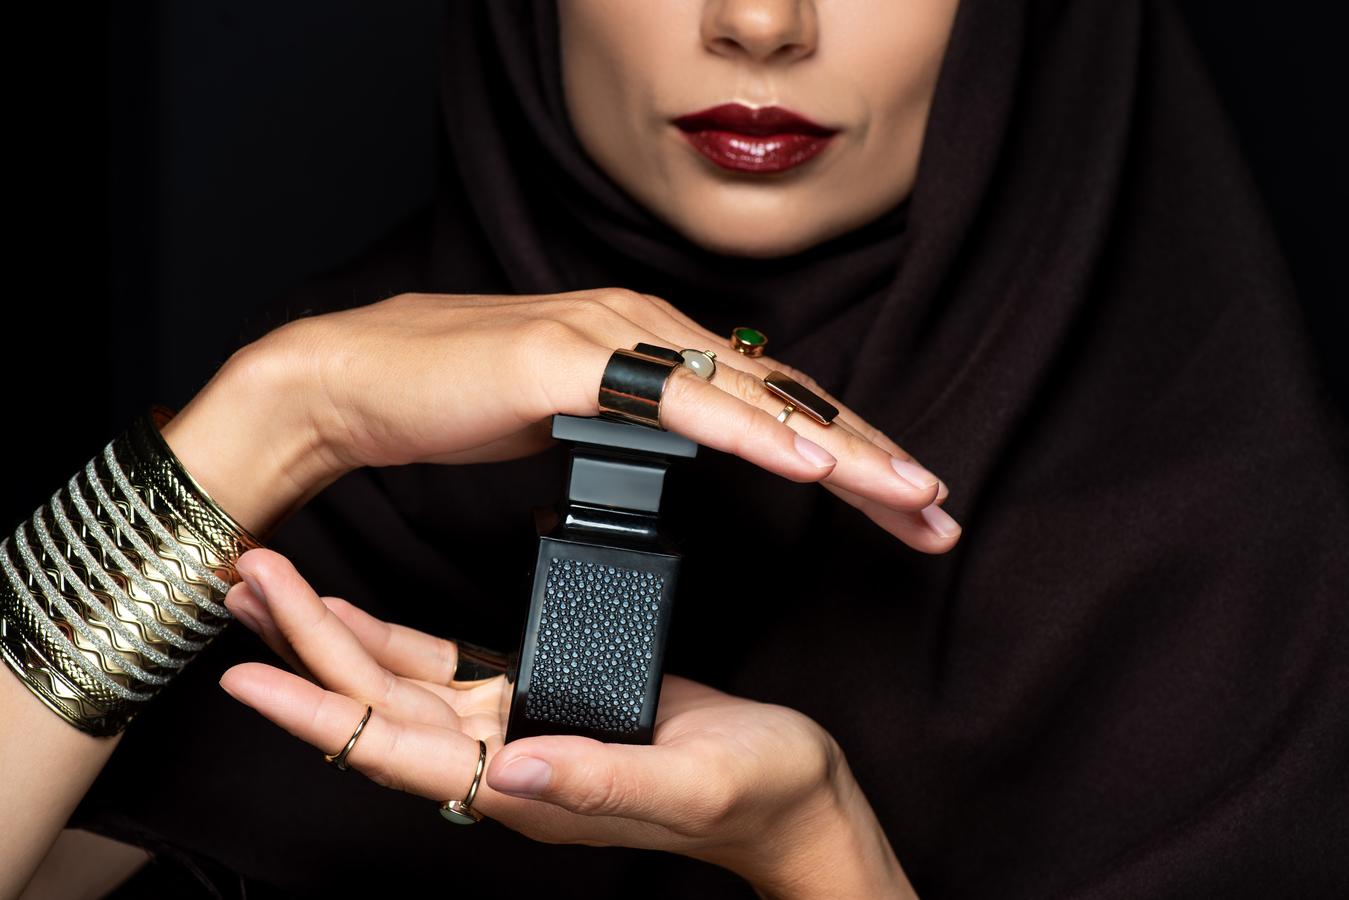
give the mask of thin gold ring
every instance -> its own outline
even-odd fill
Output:
[[[483,819],[483,814],[471,807],[484,769],[487,750],[484,740],[478,739],[480,752],[473,780],[466,797],[462,800],[448,800],[440,805],[440,812],[445,819],[456,824],[473,824]]]
[[[328,762],[336,765],[339,770],[345,771],[349,768],[346,763],[346,759],[353,748],[358,738],[372,715],[373,707],[368,705],[365,714],[346,744],[338,754],[325,754],[324,758]]]
[[[793,404],[788,403],[784,408],[777,416],[777,420],[780,422],[785,423],[792,413],[796,411],[797,407]]]

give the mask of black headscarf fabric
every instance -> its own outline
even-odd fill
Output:
[[[1233,136],[1176,15],[1162,0],[963,0],[942,67],[912,195],[872,224],[786,259],[727,258],[701,250],[632,200],[585,155],[568,123],[560,87],[556,14],[551,1],[448,3],[444,54],[445,168],[436,201],[353,264],[278,298],[243,328],[242,343],[291,318],[375,301],[399,292],[518,294],[620,285],[666,298],[717,333],[747,323],[768,332],[776,357],[807,372],[945,479],[963,538],[948,555],[913,552],[819,486],[792,483],[710,450],[681,471],[669,515],[688,547],[666,670],[811,715],[834,735],[922,897],[1342,896],[1349,887],[1349,480],[1346,427],[1317,377],[1292,284]],[[73,822],[143,842],[161,838],[303,897],[427,883],[503,896],[752,897],[745,883],[705,864],[649,851],[535,844],[493,823],[449,829],[430,803],[334,772],[319,756],[219,690],[218,674],[242,658],[274,658],[248,631],[230,629],[135,722]],[[419,466],[352,472],[312,501],[270,539],[322,593],[338,594],[385,618],[477,643],[514,648],[526,600],[516,589],[533,558],[532,508],[557,498],[566,458],[558,448],[530,459],[468,467]],[[757,570],[754,588],[727,572]]]

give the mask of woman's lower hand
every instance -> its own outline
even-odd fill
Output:
[[[336,597],[319,597],[285,557],[265,548],[245,552],[236,564],[243,579],[225,597],[228,608],[301,674],[254,662],[233,666],[220,680],[225,691],[326,754],[340,750],[370,705],[375,710],[345,762],[382,785],[439,801],[465,798],[479,757],[478,740],[486,742],[489,756],[472,808],[531,838],[545,842],[656,849],[694,857],[735,871],[768,896],[818,896],[813,880],[828,872],[831,885],[854,879],[873,897],[909,896],[907,881],[851,776],[837,743],[812,719],[786,707],[743,699],[671,674],[663,681],[653,745],[616,744],[570,735],[528,737],[502,747],[509,688],[504,676],[451,687],[458,652],[454,642],[379,620]]]
[[[661,425],[710,448],[731,453],[795,482],[818,481],[912,548],[929,553],[945,553],[959,540],[960,527],[938,506],[948,494],[947,487],[896,444],[828,394],[807,375],[768,357],[749,358],[726,347],[726,337],[709,332],[662,299],[619,288],[546,295],[492,296],[409,293],[364,306],[293,320],[246,347],[249,366],[286,373],[275,381],[298,389],[318,451],[334,473],[356,468],[424,462],[451,464],[507,460],[538,452],[551,445],[550,420],[554,413],[597,416],[600,379],[613,350],[645,342],[676,349],[710,349],[717,352],[717,372],[709,383],[681,365],[671,375],[661,403]],[[837,405],[841,412],[829,427],[801,414],[779,423],[783,401],[765,389],[761,378],[776,368]]]

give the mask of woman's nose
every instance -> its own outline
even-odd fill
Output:
[[[743,54],[758,62],[794,60],[812,53],[816,47],[818,24],[814,0],[706,0],[702,22],[702,37],[705,46],[714,53],[732,58]]]

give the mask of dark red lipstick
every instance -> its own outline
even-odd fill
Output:
[[[802,164],[823,150],[838,130],[820,125],[796,113],[776,106],[754,108],[730,102],[673,119],[672,123],[682,131],[690,144],[712,162],[724,168],[744,172],[780,172]]]

